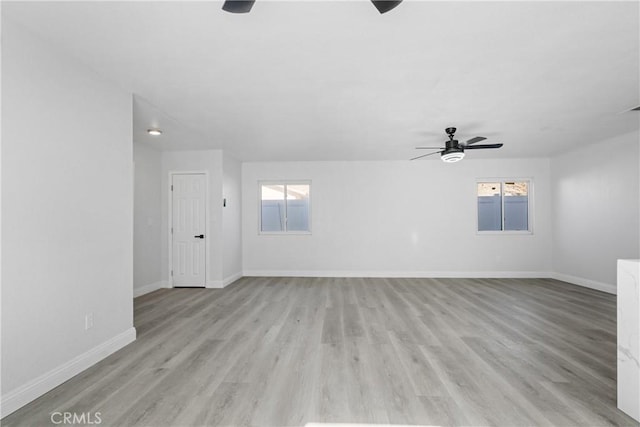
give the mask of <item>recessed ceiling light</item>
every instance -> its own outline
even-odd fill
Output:
[[[162,131],[154,128],[155,129],[148,129],[147,132],[149,135],[156,136],[160,136],[162,133]]]

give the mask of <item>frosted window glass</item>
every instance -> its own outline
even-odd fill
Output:
[[[504,182],[504,230],[528,230],[528,182]]]
[[[286,199],[287,209],[287,231],[309,231],[309,185],[304,185],[287,185],[287,195]]]
[[[261,185],[261,231],[276,232],[285,230],[285,185]]]
[[[478,231],[498,231],[502,230],[502,207],[501,186],[501,182],[490,182],[486,183],[478,183],[478,195],[477,199],[478,211]]]

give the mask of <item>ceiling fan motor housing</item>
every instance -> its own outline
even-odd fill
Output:
[[[447,151],[451,149],[456,149],[461,148],[458,143],[458,140],[455,140],[451,139],[447,141],[445,141],[445,151]]]
[[[441,154],[441,159],[445,162],[452,163],[450,162],[455,162],[459,161],[463,159],[465,155],[464,150],[460,147],[447,147]]]

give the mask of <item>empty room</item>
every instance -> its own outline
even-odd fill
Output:
[[[109,426],[640,426],[640,1],[549,1],[206,0],[198,1],[1,1],[1,323],[0,422],[2,426],[100,425]]]

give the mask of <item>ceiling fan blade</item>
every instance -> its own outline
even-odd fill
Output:
[[[484,144],[478,145],[466,146],[462,147],[466,150],[475,149],[490,149],[499,148],[503,146],[502,142],[497,144]]]
[[[434,154],[438,154],[443,152],[441,151],[437,151],[435,152],[429,153],[424,155],[418,156],[410,159],[411,161],[414,160],[424,157],[429,156]]]
[[[470,145],[487,139],[486,137],[482,137],[478,136],[473,138],[472,138],[467,141],[466,140],[466,145]]]
[[[223,10],[232,13],[249,13],[252,7],[256,0],[226,0],[222,7]]]
[[[427,149],[442,150],[446,148],[442,147],[424,147],[420,146],[422,147],[415,147],[415,149]]]
[[[385,13],[391,10],[397,6],[403,1],[401,0],[371,0],[371,1],[376,8],[380,13],[381,14]]]

